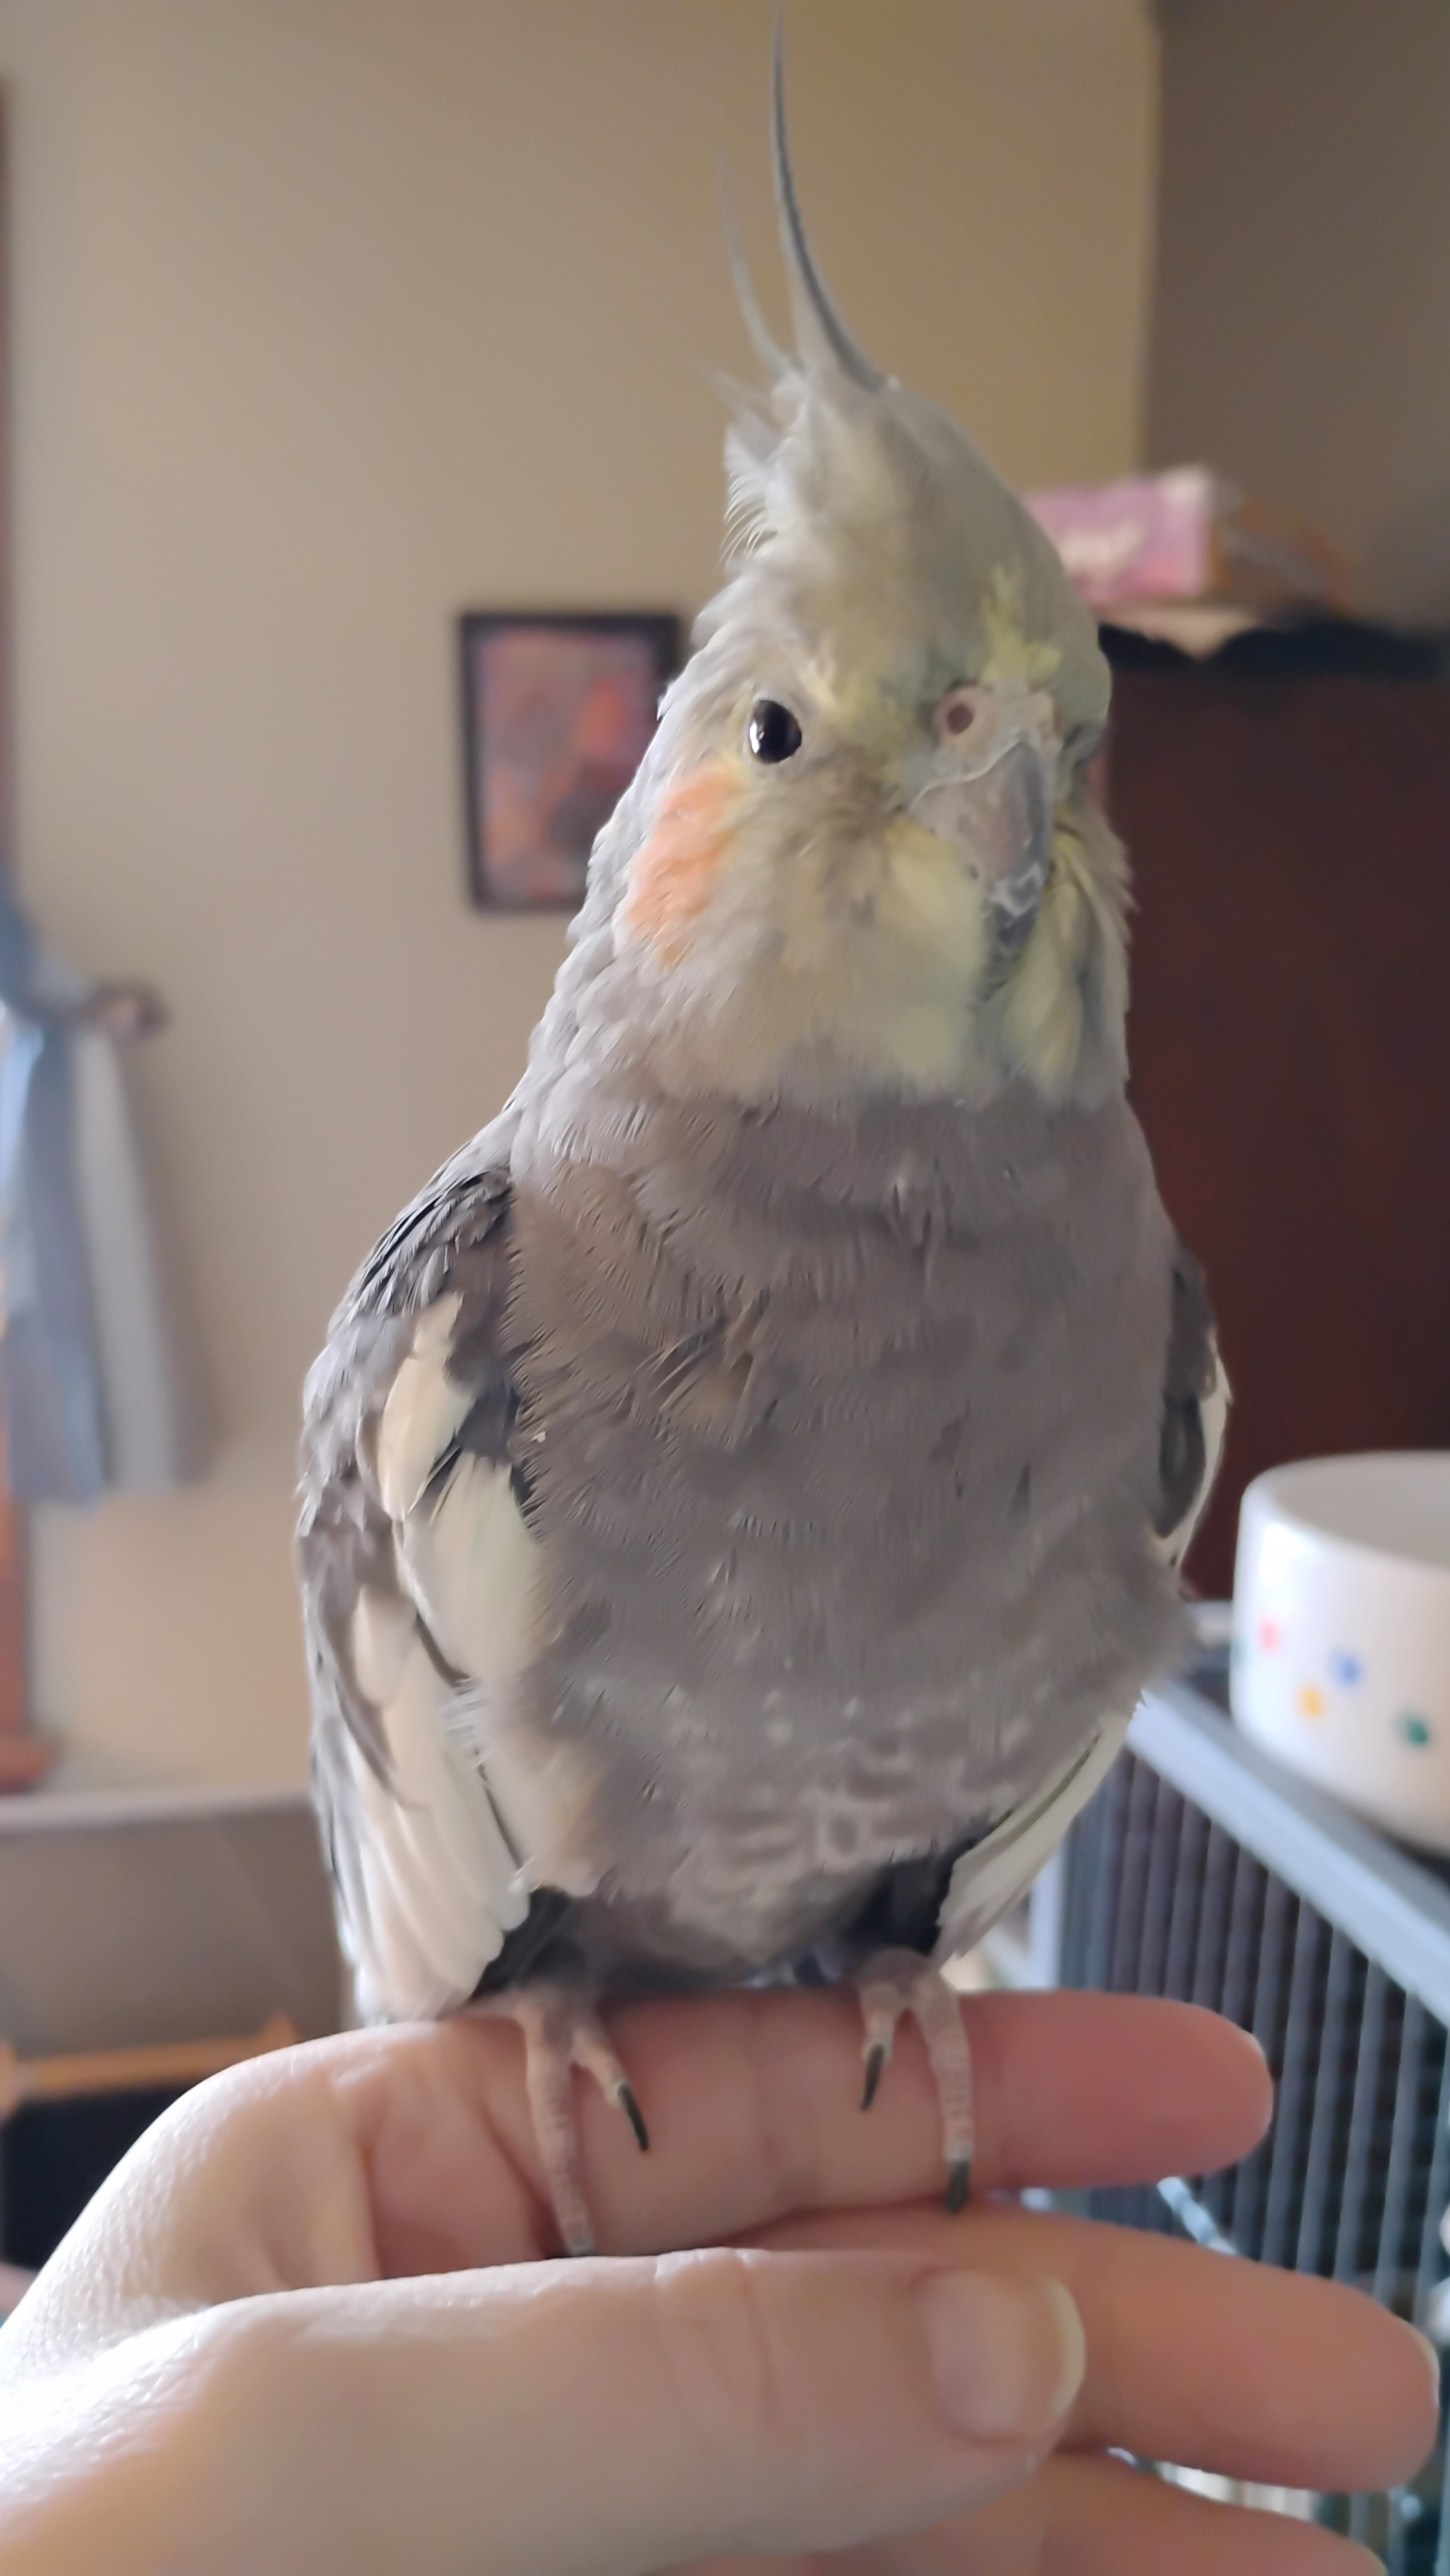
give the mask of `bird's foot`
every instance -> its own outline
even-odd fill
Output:
[[[565,2250],[572,2255],[589,2255],[594,2249],[593,2228],[579,2173],[577,2122],[574,2115],[572,2073],[576,2067],[593,2078],[609,2101],[627,2117],[642,2151],[650,2142],[637,2099],[605,2033],[591,1998],[576,1986],[538,1982],[479,1999],[473,2010],[516,2022],[524,2036],[526,2085],[535,2139],[546,2184]]]
[[[865,2078],[861,2108],[870,2108],[891,2053],[897,2023],[905,2012],[916,2021],[926,2047],[940,2107],[948,2178],[946,2205],[952,2212],[963,2208],[968,2196],[975,2135],[971,2056],[956,1993],[936,1968],[915,1952],[898,1948],[876,1953],[855,1977],[863,2012]]]

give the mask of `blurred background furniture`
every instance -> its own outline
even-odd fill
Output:
[[[1450,694],[1438,643],[1361,626],[1249,632],[1204,662],[1118,629],[1104,633],[1116,674],[1105,795],[1135,870],[1130,1079],[1170,1212],[1206,1269],[1235,1396],[1224,1470],[1188,1567],[1209,1596],[1229,1592],[1239,1495],[1271,1463],[1350,1450],[1450,1447],[1450,1194],[1443,1182],[1445,1105],[1450,1098]]]
[[[314,1822],[305,1795],[199,1791],[78,1793],[58,1789],[0,1804],[0,2258],[31,2269],[43,2261],[113,2164],[156,2115],[193,2081],[242,2055],[337,2029],[342,2013],[341,1969]]]

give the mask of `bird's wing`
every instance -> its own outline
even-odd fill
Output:
[[[1155,1539],[1172,1565],[1180,1565],[1205,1507],[1222,1453],[1230,1395],[1200,1266],[1181,1240],[1175,1238],[1169,1339],[1165,1367]],[[955,1865],[944,1904],[935,1955],[941,1962],[964,1954],[1019,1901],[1103,1779],[1126,1738],[1132,1710],[1104,1714],[1091,1737]]]
[[[1060,1843],[1070,1824],[1101,1784],[1124,1742],[1132,1711],[1102,1718],[1085,1747],[1081,1746],[1036,1791],[957,1861],[948,1888],[933,1956],[942,1965],[967,1953],[1023,1896]]]
[[[352,1285],[306,1387],[298,1557],[313,1705],[313,1774],[343,1930],[365,2013],[395,2018],[433,2015],[466,1999],[530,1904],[525,1856],[483,1764],[484,1717],[533,1655],[538,1582],[510,1444],[517,1402],[506,1349],[510,1209],[506,1133],[495,1127],[446,1167],[395,1224]]]
[[[1160,1439],[1158,1537],[1171,1565],[1181,1564],[1205,1508],[1221,1457],[1231,1396],[1201,1269],[1186,1245],[1177,1237],[1174,1247],[1171,1312]]]

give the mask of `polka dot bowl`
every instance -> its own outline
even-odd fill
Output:
[[[1450,1852],[1450,1452],[1354,1456],[1296,1463],[1264,1474],[1247,1489],[1241,1510],[1235,1588],[1231,1702],[1237,1723],[1278,1758],[1404,1839]]]

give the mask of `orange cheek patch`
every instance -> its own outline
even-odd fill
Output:
[[[644,937],[665,960],[672,962],[683,952],[687,927],[705,906],[729,836],[731,817],[738,793],[736,781],[725,761],[711,760],[690,772],[667,792],[657,808],[654,827],[632,861],[622,915],[627,926]]]

